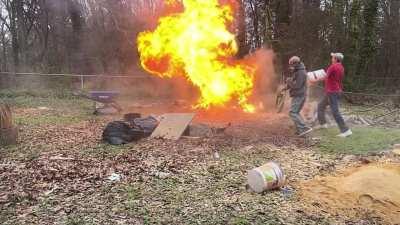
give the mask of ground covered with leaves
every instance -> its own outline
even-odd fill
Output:
[[[360,150],[351,144],[335,138],[335,129],[316,134],[308,140],[294,137],[290,123],[284,114],[271,119],[267,114],[263,120],[235,123],[222,134],[214,137],[196,138],[185,138],[175,141],[145,139],[138,142],[116,147],[101,143],[101,131],[107,123],[119,117],[98,117],[91,115],[92,103],[83,100],[61,96],[9,96],[8,100],[14,105],[15,122],[19,125],[19,143],[15,146],[0,148],[0,224],[194,224],[383,224],[383,220],[371,212],[359,213],[355,216],[330,212],[322,207],[317,207],[315,202],[302,199],[300,183],[321,176],[332,174],[338,169],[361,164],[386,161],[399,162],[398,156],[390,152],[390,145],[400,141],[400,132],[391,129],[386,136],[384,128],[376,128],[373,132],[384,132],[381,143],[373,148],[364,147]],[[285,172],[288,181],[284,189],[261,194],[253,193],[246,185],[246,172],[269,161],[279,162]],[[360,127],[356,141],[367,146],[362,140],[371,138],[371,133]],[[121,179],[109,180],[112,174],[119,174]],[[333,147],[337,141],[341,143],[337,152]],[[350,145],[351,155],[345,150]]]

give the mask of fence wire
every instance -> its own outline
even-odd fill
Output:
[[[0,75],[8,76],[12,75],[13,76],[28,76],[51,77],[63,77],[80,78],[81,85],[81,89],[85,89],[85,78],[91,78],[112,79],[155,79],[155,76],[145,75],[127,75],[115,74],[111,75],[101,74],[77,74],[55,73],[27,73],[5,72],[0,72]],[[366,96],[395,98],[400,97],[400,94],[381,94],[361,92],[354,92],[344,91],[343,94],[352,95]],[[368,78],[368,77],[364,79],[379,80],[400,80],[400,77],[380,77]],[[320,89],[324,89],[324,87],[319,85],[314,85],[311,87],[316,87]]]

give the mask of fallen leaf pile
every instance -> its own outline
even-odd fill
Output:
[[[306,139],[294,136],[290,120],[284,117],[273,120],[246,122],[234,124],[223,132],[202,138],[183,138],[177,142],[159,139],[148,139],[122,146],[111,146],[101,142],[101,132],[107,123],[115,119],[111,117],[89,117],[76,122],[28,124],[29,120],[20,126],[19,142],[17,146],[0,148],[0,224],[199,224],[239,224],[243,223],[282,224],[319,224],[323,222],[342,222],[349,219],[321,211],[319,215],[314,215],[307,211],[307,204],[295,199],[298,182],[312,179],[318,175],[328,174],[346,163],[356,163],[314,152]],[[287,189],[263,194],[255,194],[246,189],[246,172],[269,161],[277,161],[282,167],[288,180]],[[21,109],[16,110],[17,117],[33,118],[58,117],[61,110],[43,109]],[[114,176],[119,179],[109,179]],[[74,117],[73,113],[67,116]]]

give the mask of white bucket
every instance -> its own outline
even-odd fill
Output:
[[[312,71],[313,72],[308,72],[307,75],[309,81],[316,82],[322,80],[324,80],[325,79],[327,74],[326,74],[325,70],[321,69],[320,70]]]
[[[260,167],[250,170],[247,175],[248,183],[251,189],[256,192],[259,193],[263,192],[267,190],[271,190],[276,189],[282,187],[285,183],[285,177],[283,171],[279,165],[274,162],[270,162]]]

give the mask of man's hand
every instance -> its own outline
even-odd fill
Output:
[[[279,89],[278,93],[281,93],[286,91],[290,89],[289,88],[286,84],[285,86],[283,86],[280,88]]]
[[[294,78],[292,77],[290,77],[286,79],[286,85],[287,89],[290,89],[294,84]]]

